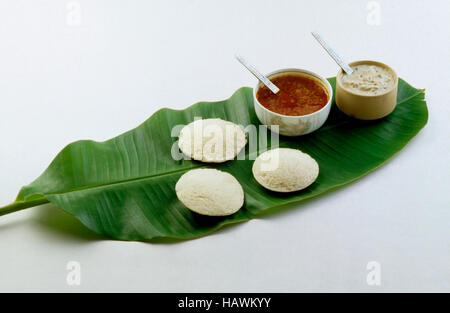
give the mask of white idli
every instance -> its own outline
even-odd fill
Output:
[[[217,118],[212,119],[203,119],[197,120],[185,126],[180,132],[178,144],[181,151],[187,156],[198,161],[213,163],[219,163],[234,159],[241,150],[245,147],[247,140],[244,132],[237,124]]]
[[[243,206],[244,200],[244,193],[242,187],[235,177],[228,173],[213,169],[195,169],[188,172],[181,176],[175,187],[176,194],[179,200],[189,209],[199,214],[211,216],[223,216],[230,215],[236,212]]]
[[[270,190],[278,192],[292,192],[301,190],[309,186],[317,179],[319,172],[319,165],[312,157],[307,154],[295,149],[283,148],[278,148],[262,153],[255,161],[252,170],[254,177],[262,186]]]

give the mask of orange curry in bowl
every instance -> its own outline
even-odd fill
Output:
[[[257,90],[256,97],[260,104],[271,111],[282,115],[295,116],[307,115],[320,110],[328,103],[329,95],[325,86],[317,80],[304,74],[288,73],[277,75],[270,79],[280,90],[276,95],[265,86],[262,86]]]

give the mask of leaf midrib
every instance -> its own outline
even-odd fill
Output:
[[[47,197],[47,196],[64,194],[69,193],[103,187],[108,187],[116,185],[132,183],[137,181],[151,179],[166,176],[194,169],[205,167],[212,167],[218,164],[214,163],[210,164],[201,164],[195,165],[191,167],[186,168],[182,168],[167,172],[138,177],[107,183],[90,185],[82,186],[78,188],[74,188],[61,191],[42,194],[39,193],[30,195],[25,198],[25,200],[17,201],[15,202],[24,204],[32,201],[36,201],[36,198],[29,200],[26,199],[37,195],[42,196],[43,199]],[[349,123],[353,120],[347,120],[326,127],[317,131],[316,133],[330,130]],[[423,91],[415,89],[419,91],[413,95],[403,99],[397,103],[397,106],[405,102],[410,100],[423,93]],[[259,155],[259,149],[258,152]]]

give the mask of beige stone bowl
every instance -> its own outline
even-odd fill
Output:
[[[336,93],[335,100],[339,109],[346,114],[357,119],[366,120],[373,120],[382,118],[388,115],[395,109],[397,97],[398,83],[398,77],[394,70],[385,64],[380,62],[368,60],[363,60],[350,63],[349,66],[354,66],[363,64],[374,65],[387,69],[393,76],[395,82],[392,88],[381,94],[375,95],[365,95],[354,92],[344,87],[342,83],[342,77],[345,73],[341,70],[339,71],[336,78]]]

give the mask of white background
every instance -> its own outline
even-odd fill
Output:
[[[88,231],[76,220],[51,204],[0,217],[0,291],[93,291],[236,292],[359,291],[365,292],[396,291],[450,291],[450,154],[449,141],[450,1],[378,1],[380,22],[377,26],[376,7],[367,8],[369,1],[344,0],[336,1],[194,1],[82,0],[73,2],[57,0],[1,0],[0,5],[0,205],[11,203],[20,188],[35,179],[66,144],[79,139],[106,140],[138,125],[161,107],[182,108],[202,100],[222,100],[244,85],[253,86],[256,80],[232,58],[237,51],[265,72],[285,67],[307,68],[328,77],[336,75],[337,67],[310,35],[310,31],[317,30],[348,60],[375,59],[391,65],[399,75],[417,88],[425,88],[430,117],[428,124],[410,144],[386,165],[357,182],[293,208],[226,229],[200,239],[170,244],[129,243],[105,240]],[[81,286],[68,286],[66,265],[70,260],[81,263]],[[368,261],[377,261],[381,266],[381,286],[369,286],[366,282]]]

